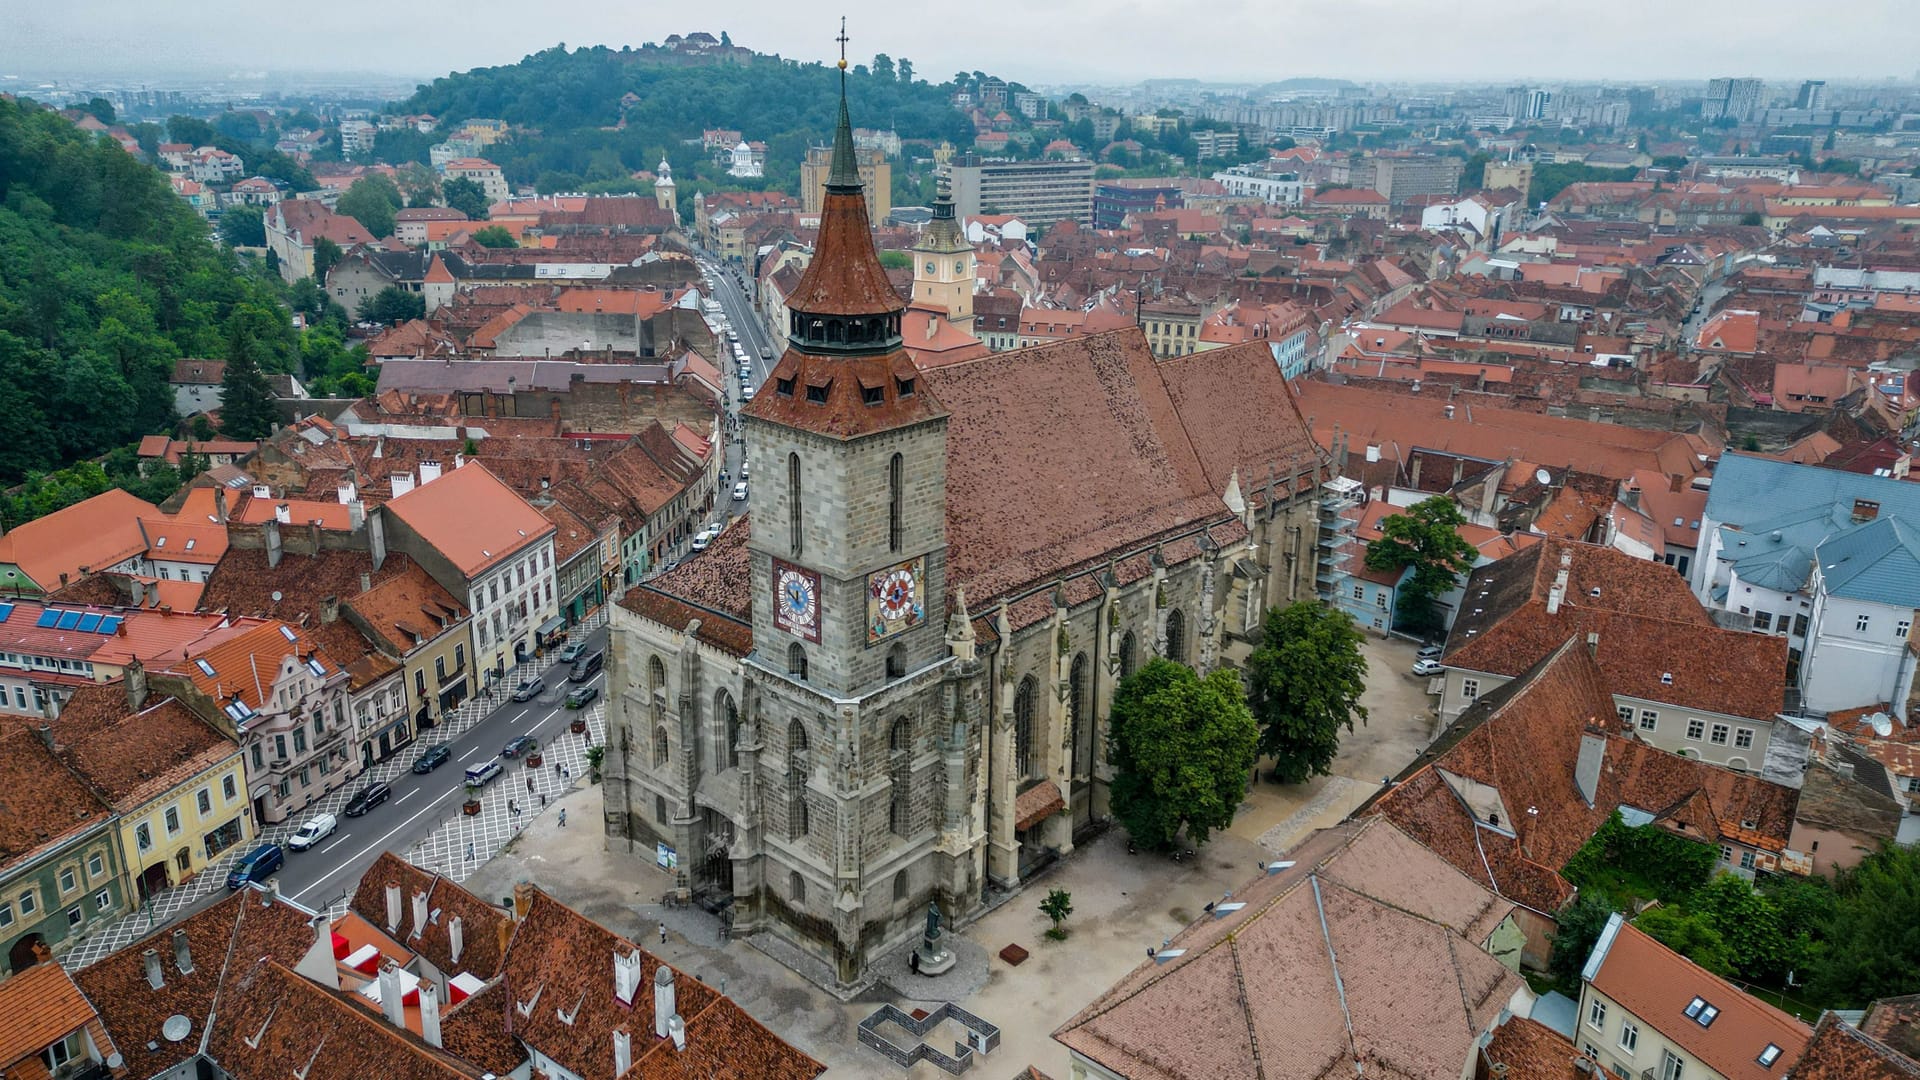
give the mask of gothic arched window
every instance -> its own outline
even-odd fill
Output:
[[[808,659],[804,647],[797,642],[789,645],[787,659],[788,673],[798,679],[804,681],[808,676]]]
[[[666,671],[664,663],[658,655],[649,657],[648,666],[649,690],[653,692],[659,692],[664,690],[666,686]]]
[[[1090,665],[1086,653],[1082,652],[1075,656],[1070,668],[1070,694],[1069,698],[1071,745],[1075,760],[1073,766],[1076,772],[1091,773],[1091,764],[1089,759],[1090,742],[1083,750],[1083,742],[1090,727],[1090,719],[1087,714],[1090,701]]]
[[[1177,608],[1168,611],[1166,615],[1165,631],[1166,637],[1166,658],[1184,663],[1186,654],[1186,639],[1183,613]]]
[[[1119,675],[1122,680],[1134,674],[1136,640],[1133,632],[1129,630],[1123,636],[1120,643],[1118,655]]]
[[[1015,748],[1015,770],[1021,780],[1028,778],[1033,772],[1034,713],[1037,683],[1033,676],[1029,675],[1022,679],[1016,692],[1013,705]]]
[[[802,553],[803,541],[803,529],[801,475],[801,465],[798,453],[790,453],[788,460],[788,521],[790,537],[790,553],[797,557]]]
[[[725,758],[728,768],[738,768],[738,746],[740,738],[740,722],[738,710],[729,692],[723,689],[716,694],[715,713],[721,723],[723,736],[725,740]]]
[[[890,459],[888,474],[889,501],[888,505],[889,551],[899,551],[903,540],[904,468],[902,454],[896,453]]]
[[[652,746],[653,767],[657,769],[667,766],[669,759],[669,742],[665,726],[656,727],[653,735]]]

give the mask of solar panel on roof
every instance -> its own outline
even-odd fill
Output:
[[[36,626],[41,627],[53,627],[59,618],[60,612],[54,609],[45,609],[41,614],[36,622]]]
[[[83,632],[96,632],[99,625],[104,617],[96,613],[88,613],[79,620],[77,629]]]
[[[98,632],[105,634],[116,634],[124,619],[120,616],[106,616],[99,627]]]
[[[68,611],[60,613],[56,629],[65,630],[76,629],[83,613],[75,611]]]

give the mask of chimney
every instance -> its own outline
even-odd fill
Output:
[[[684,1021],[677,1013],[669,1018],[667,1023],[669,1035],[672,1039],[676,1051],[684,1051],[686,1047],[686,1033]]]
[[[456,915],[449,919],[448,930],[450,949],[450,962],[457,966],[462,956],[464,945],[464,925],[461,917]]]
[[[136,609],[145,607],[146,589],[146,583],[139,578],[130,576],[126,579],[130,593],[131,606]]]
[[[172,943],[176,969],[183,975],[188,975],[194,973],[194,966],[191,955],[188,934],[184,928],[175,928],[172,937]]]
[[[617,948],[614,953],[614,974],[616,998],[621,1004],[630,1006],[637,991],[640,980],[641,966],[640,962],[641,952],[636,947],[631,953],[623,955]]]
[[[283,543],[278,518],[265,522],[265,529],[268,564],[272,568],[277,568],[283,556]]]
[[[143,706],[148,694],[148,687],[143,665],[136,658],[130,661],[125,669],[124,675],[129,711],[138,712]]]
[[[675,986],[673,969],[662,963],[656,970],[654,978],[654,999],[655,1029],[656,1037],[664,1038],[668,1036],[670,1020],[677,1019]]]
[[[54,750],[55,742],[52,729],[50,724],[42,723],[36,727],[35,732],[38,738],[49,751]],[[56,712],[53,698],[49,695],[47,708],[50,713]]]
[[[327,595],[323,600],[321,615],[321,623],[331,623],[337,621],[339,610],[339,597],[335,595]]]
[[[439,462],[425,461],[419,464],[419,484],[424,485],[440,478],[442,474],[442,467]]]
[[[1603,735],[1589,732],[1582,735],[1575,771],[1576,786],[1581,796],[1590,808],[1595,806],[1596,795],[1605,755],[1606,741]]]
[[[523,881],[515,884],[512,897],[513,913],[514,922],[524,921],[527,917],[537,892],[536,888],[529,882]]]
[[[348,508],[350,529],[357,532],[364,526],[367,518],[366,508],[362,501],[356,499],[346,504]]]
[[[411,896],[412,922],[410,937],[417,938],[422,936],[427,925],[428,917],[428,897],[426,891],[416,889]]]
[[[386,919],[387,930],[390,935],[397,934],[401,919],[402,890],[400,884],[389,882],[384,885],[385,895]]]
[[[359,591],[363,594],[371,590],[371,573],[363,571],[359,576]]]
[[[1597,657],[1597,652],[1600,641],[1600,634],[1596,631],[1590,631],[1587,636],[1587,642],[1590,655]]]
[[[1452,404],[1447,404],[1443,406],[1443,412],[1445,419],[1450,420],[1454,419],[1455,411],[1455,406]]]
[[[337,485],[336,492],[338,501],[343,505],[350,505],[357,500],[357,489],[353,481],[348,480]]]
[[[409,472],[397,472],[390,475],[390,484],[393,498],[398,498],[412,491],[416,486],[413,474]]]
[[[214,486],[215,515],[217,523],[224,525],[228,522],[229,513],[228,500],[224,486]]]
[[[280,885],[277,875],[266,880],[262,904],[263,907],[269,907],[280,899]]]
[[[143,950],[143,957],[146,975],[150,988],[157,990],[164,988],[165,984],[161,961],[158,951],[152,948]]]
[[[274,520],[280,524],[292,524],[290,504],[281,503],[274,506]]]
[[[384,517],[376,513],[368,520],[368,540],[373,570],[377,572],[382,568],[387,552],[384,534]]]
[[[614,1056],[614,1073],[616,1077],[624,1075],[632,1065],[631,1035],[624,1027],[615,1029],[612,1033]]]
[[[441,1024],[439,1011],[440,1001],[437,988],[431,983],[423,980],[420,985],[419,1004],[422,1037],[428,1044],[437,1048],[442,1046]]]
[[[464,453],[456,451],[454,458],[454,467],[456,470],[465,466],[466,460]]]
[[[404,1007],[399,964],[391,959],[385,959],[379,969],[378,982],[382,1010],[388,1020],[396,1026],[404,1027]],[[430,986],[426,991],[431,992]]]

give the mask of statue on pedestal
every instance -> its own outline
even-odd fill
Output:
[[[940,944],[942,916],[936,901],[930,900],[926,912],[923,939],[911,958],[910,967],[918,974],[931,976],[941,974],[951,969],[957,961],[957,957]]]

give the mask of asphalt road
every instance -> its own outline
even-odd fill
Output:
[[[774,342],[762,324],[749,296],[737,275],[742,271],[702,252],[699,258],[702,268],[710,275],[712,296],[721,304],[728,327],[738,335],[740,345],[748,355],[747,365],[755,391],[759,392],[778,357],[762,358],[761,349],[773,350]],[[748,511],[750,500],[732,500],[732,486],[737,480],[743,450],[736,429],[729,435],[723,465],[726,475],[726,489],[717,502],[715,519],[726,515],[737,516]],[[731,345],[722,337],[720,365],[726,378],[726,406],[729,423],[736,419],[741,405],[738,369],[732,356]]]
[[[464,799],[464,769],[498,757],[506,742],[518,735],[533,735],[542,745],[564,731],[573,714],[562,705],[565,694],[578,684],[567,683],[568,666],[556,663],[543,674],[546,690],[532,701],[517,704],[508,700],[512,688],[498,690],[502,704],[451,744],[452,760],[423,776],[404,771],[392,782],[393,794],[387,802],[360,817],[339,816],[338,828],[310,851],[287,851],[285,867],[277,874],[283,896],[319,910],[341,895],[353,891],[366,867],[384,850],[403,852],[455,813]],[[409,765],[420,753],[439,742],[432,730],[400,754]],[[589,653],[606,648],[608,633],[603,629],[588,637]],[[605,691],[604,671],[588,682]],[[512,769],[493,783],[505,783]]]

